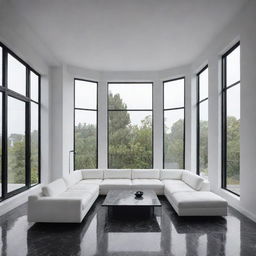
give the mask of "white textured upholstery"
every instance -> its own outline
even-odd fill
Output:
[[[167,196],[170,202],[178,214],[182,216],[195,216],[193,215],[202,216],[222,216],[227,214],[227,201],[219,196],[211,192],[207,191],[194,191],[192,192],[178,192],[171,195],[171,197]]]
[[[160,180],[156,179],[136,179],[132,180],[132,189],[137,190],[141,190],[146,189],[156,191],[154,192],[158,195],[163,195],[164,193],[164,185]]]
[[[164,180],[161,182],[163,182],[165,186],[164,185],[164,190],[165,194],[172,194],[176,192],[186,191],[187,192],[193,192],[194,190],[189,186],[182,181],[180,180]]]
[[[104,179],[131,179],[131,170],[129,169],[121,169],[123,170],[115,169],[106,169],[108,170],[104,170]]]
[[[81,184],[93,184],[100,185],[101,184],[103,180],[101,179],[88,179],[86,180],[82,180],[78,183]]]
[[[68,191],[72,191],[76,190],[80,191],[84,191],[88,192],[92,194],[99,193],[99,186],[95,184],[90,184],[82,183],[80,180],[80,182],[70,187]]]
[[[204,180],[203,178],[195,174],[194,174],[190,171],[184,170],[182,175],[182,179],[183,181],[194,189],[196,190],[200,190],[203,182]]]
[[[102,195],[106,195],[110,190],[121,189],[131,189],[132,183],[130,179],[105,179],[100,185],[100,194]]]
[[[195,207],[204,208],[210,208],[215,207],[217,208],[222,207],[227,205],[227,202],[219,196],[211,192],[203,191],[195,191],[191,192],[183,192],[175,193],[173,196],[173,200],[176,204],[178,207],[187,208],[197,208]]]
[[[111,189],[127,189],[142,190],[147,189],[155,191],[159,196],[164,194],[179,216],[209,216],[216,215],[222,216],[227,214],[227,201],[210,192],[210,185],[208,181],[197,175],[185,170],[170,169],[168,170],[146,169],[148,170],[138,169],[132,170],[128,169],[124,170],[113,169],[103,170],[91,169],[89,170],[80,170],[72,172],[70,175],[55,181],[42,188],[42,192],[36,196],[30,196],[28,202],[28,220],[35,222],[81,222],[86,214],[97,198],[99,194],[106,195]]]
[[[132,179],[159,179],[159,170],[155,169],[133,169],[132,172]]]
[[[73,171],[70,175],[66,176],[63,178],[65,181],[68,187],[69,187],[77,183],[81,180],[82,180],[82,175],[80,170],[75,170],[77,171]]]
[[[58,179],[50,183],[47,186],[43,186],[42,189],[43,195],[49,197],[55,196],[67,190],[67,186],[64,180],[64,179],[60,178],[62,179]]]
[[[84,169],[82,170],[81,171],[83,180],[84,179],[103,179],[104,175],[104,170],[102,169]]]
[[[164,180],[168,179],[175,180],[181,180],[182,178],[183,170],[177,169],[163,169],[165,170],[160,170],[160,180]]]
[[[210,191],[210,184],[208,180],[204,180],[202,183],[200,191]]]

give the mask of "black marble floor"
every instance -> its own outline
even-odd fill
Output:
[[[25,204],[17,208],[0,218],[0,232],[1,236],[0,245],[0,254],[3,256],[21,256],[25,255],[46,256],[74,256],[79,255],[83,256],[98,255],[110,256],[119,255],[143,256],[146,255],[154,256],[165,255],[185,256],[204,255],[228,255],[232,256],[241,255],[247,256],[256,255],[256,224],[240,214],[231,208],[229,208],[228,216],[224,218],[220,217],[178,217],[168,202],[164,197],[159,197],[162,204],[162,210],[157,210],[154,218],[144,220],[124,219],[114,219],[108,215],[106,208],[101,206],[105,197],[100,197],[91,209],[84,220],[81,224],[36,224],[27,222],[27,205]]]

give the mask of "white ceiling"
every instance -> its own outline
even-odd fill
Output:
[[[175,67],[191,63],[209,43],[214,37],[232,18],[242,7],[247,0],[11,0],[12,5],[26,21],[32,29],[56,56],[58,60],[66,64],[98,70],[129,71],[135,71],[158,70]]]

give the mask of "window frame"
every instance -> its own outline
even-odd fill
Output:
[[[196,172],[199,176],[200,174],[200,104],[206,101],[207,101],[209,107],[209,103],[208,101],[209,99],[209,90],[208,92],[208,96],[205,98],[201,100],[200,99],[200,76],[206,69],[210,70],[208,68],[208,64],[207,64],[196,74],[197,88],[197,96],[196,94],[197,100],[196,106],[197,110],[197,129],[196,131],[197,135],[196,141],[197,139],[196,146],[197,147],[196,150],[197,154],[196,161]],[[208,84],[208,89],[209,87],[209,82]],[[209,113],[208,112],[208,117],[209,117]],[[208,119],[209,122],[209,118]]]
[[[6,46],[0,42],[0,46],[2,47],[2,86],[0,86],[0,91],[2,94],[2,164],[2,192],[0,196],[0,201],[3,201],[29,189],[41,183],[41,75],[12,51]],[[8,97],[11,97],[17,100],[21,101],[25,103],[25,169],[25,185],[22,187],[9,192],[8,191],[8,125]],[[25,66],[26,70],[26,95],[20,94],[8,88],[8,54],[9,54],[20,62]],[[38,183],[32,185],[31,182],[31,102],[32,102],[38,105]],[[38,77],[38,101],[35,101],[30,98],[30,71],[34,72]]]
[[[184,117],[183,134],[183,169],[185,169],[185,161],[186,155],[185,155],[186,137],[186,115],[186,77],[184,76],[180,76],[182,77],[179,77],[163,81],[163,89],[162,93],[163,105],[163,169],[167,169],[165,167],[165,119],[164,121],[165,115],[165,111],[169,111],[183,109],[184,113]],[[184,80],[184,103],[183,107],[170,108],[166,108],[165,110],[164,102],[165,103],[164,99],[165,93],[165,83],[175,81],[177,80]]]
[[[107,168],[111,168],[109,166],[110,163],[109,158],[109,134],[109,112],[113,111],[135,111],[133,112],[142,111],[151,111],[152,115],[152,150],[151,165],[151,169],[155,168],[154,167],[154,98],[153,91],[154,93],[153,87],[154,89],[154,83],[152,82],[141,81],[139,82],[126,82],[128,81],[123,82],[119,82],[113,81],[115,82],[108,82],[107,85]],[[151,84],[152,96],[152,105],[151,109],[109,109],[109,85],[112,84]]]
[[[235,44],[227,51],[222,55],[221,62],[221,68],[222,72],[221,76],[222,80],[221,97],[222,107],[221,128],[222,126],[221,137],[221,144],[222,148],[221,153],[221,188],[239,197],[241,196],[227,188],[227,93],[228,89],[229,89],[241,83],[241,78],[240,76],[240,80],[235,82],[228,86],[227,85],[227,65],[226,61],[229,54],[233,52],[236,48],[240,46],[240,41]],[[240,174],[240,170],[239,168],[239,172]],[[240,158],[239,161],[240,163]]]
[[[74,109],[73,116],[74,119],[73,124],[73,171],[76,171],[75,160],[76,153],[75,144],[75,127],[76,127],[75,123],[76,119],[75,120],[76,115],[75,114],[76,110],[89,111],[96,112],[96,165],[95,165],[97,170],[98,168],[98,88],[99,86],[98,81],[91,80],[87,79],[78,78],[74,78],[74,89],[73,94],[74,92],[73,101],[74,99],[74,104],[73,111]],[[87,82],[96,83],[96,109],[84,108],[76,108],[75,102],[76,98],[75,99],[76,85],[76,81],[82,81]],[[83,168],[86,169],[91,169],[89,168]]]

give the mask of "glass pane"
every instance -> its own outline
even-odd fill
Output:
[[[8,97],[8,193],[19,188],[25,186],[25,103],[11,97]]]
[[[227,56],[226,61],[227,75],[226,73],[227,79],[227,86],[228,86],[235,83],[236,82],[240,81],[240,46],[239,46],[234,50]]]
[[[22,63],[12,56],[13,55],[8,54],[8,88],[14,91],[23,95],[26,95],[26,68]]]
[[[75,110],[75,152],[76,150],[75,159],[75,169],[96,168],[97,166],[97,128],[97,111]]]
[[[0,198],[2,195],[2,93],[0,93]]]
[[[132,109],[152,109],[152,84],[150,83],[122,83],[114,84],[109,83],[109,109],[127,109],[131,110]]]
[[[200,103],[199,112],[200,110],[199,117],[200,115],[199,132],[199,158],[199,167],[200,175],[207,179],[208,177],[208,100],[204,101],[205,102]]]
[[[0,85],[2,85],[2,60],[3,62],[2,58],[3,54],[2,53],[2,47],[0,47]]]
[[[206,68],[201,74],[200,72],[199,79],[199,89],[200,101],[206,98],[208,98],[208,68]]]
[[[169,169],[183,168],[184,148],[184,112],[183,108],[178,110],[168,110],[164,112],[164,153],[165,151],[164,158],[164,168]]]
[[[38,102],[39,94],[39,76],[34,73],[35,72],[30,71],[30,98],[35,101]]]
[[[75,107],[77,108],[96,109],[97,109],[97,83],[93,82],[77,80],[75,80]]]
[[[152,111],[109,111],[109,157],[108,155],[109,163],[109,168],[119,168],[123,169],[128,168],[140,168],[144,169],[148,168],[152,168]]]
[[[31,103],[31,185],[37,184],[39,181],[39,131],[38,126],[39,118],[38,105],[32,102]]]
[[[182,78],[183,79],[173,80],[175,81],[164,82],[164,109],[171,108],[183,107],[184,105],[184,79]]]
[[[227,168],[227,188],[237,194],[240,194],[240,84],[227,90]]]

